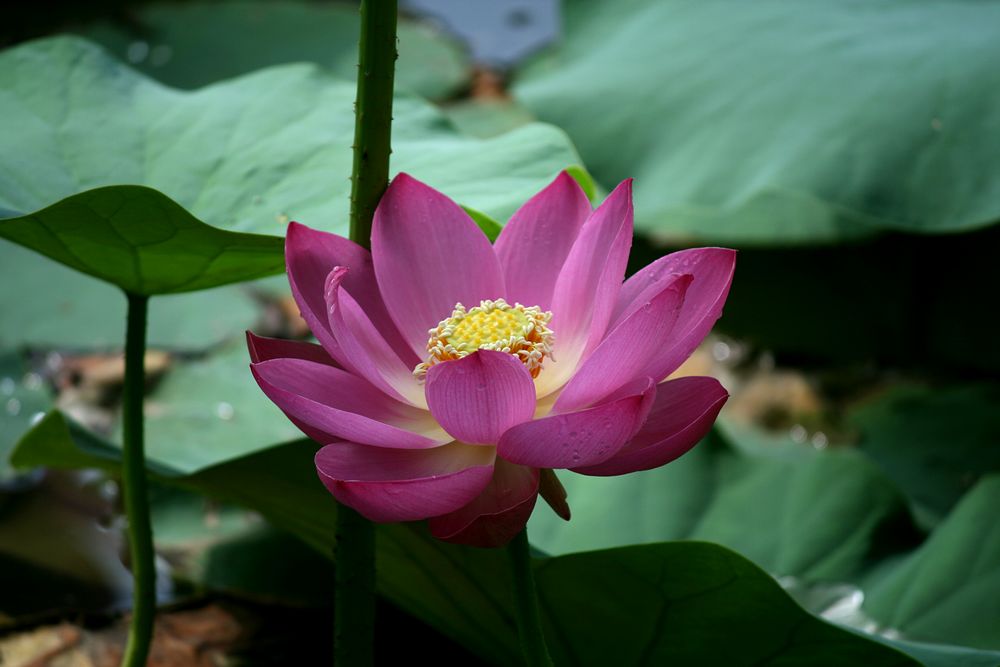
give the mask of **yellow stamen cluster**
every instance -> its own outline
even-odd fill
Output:
[[[533,378],[541,372],[545,357],[551,358],[554,335],[547,325],[553,315],[550,311],[542,312],[538,306],[526,307],[518,303],[511,307],[504,299],[482,301],[479,305],[468,310],[460,303],[456,304],[451,316],[429,331],[430,337],[427,344],[428,360],[416,366],[413,373],[419,380],[424,381],[428,368],[443,361],[459,359],[481,349],[500,351],[514,355],[526,365]]]

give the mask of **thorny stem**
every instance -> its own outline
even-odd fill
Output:
[[[122,662],[123,667],[145,667],[152,637],[156,603],[156,583],[155,560],[146,477],[144,450],[143,400],[145,380],[144,367],[148,297],[127,293],[128,304],[125,355],[125,374],[123,400],[123,449],[122,482],[133,583],[133,608],[130,628]]]
[[[396,44],[397,0],[362,0],[355,129],[350,217],[350,239],[369,249],[373,217],[377,204],[388,186],[394,69],[397,55]],[[374,525],[349,507],[342,505],[337,508],[336,549],[334,663],[339,667],[369,666],[373,664],[375,562]]]
[[[353,161],[350,219],[350,239],[367,248],[369,248],[373,216],[378,203],[388,184],[394,69],[397,56],[396,43],[397,0],[361,0],[361,30],[359,50],[359,67],[355,110],[356,114]]]
[[[531,564],[529,544],[525,528],[507,545],[507,552],[510,560],[515,607],[516,622],[525,663],[529,667],[553,667],[553,662],[548,651],[541,625],[537,595]]]

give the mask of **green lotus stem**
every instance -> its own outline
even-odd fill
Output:
[[[145,380],[144,360],[145,356],[148,297],[127,293],[128,304],[125,355],[125,374],[123,400],[123,449],[122,482],[133,583],[133,606],[131,623],[122,663],[126,667],[145,667],[152,637],[156,604],[156,583],[155,560],[146,477],[144,450],[143,400]]]
[[[365,666],[373,664],[374,619],[375,613],[375,550],[374,525],[352,509],[344,505],[338,505],[335,556],[335,607],[334,664],[343,667]]]
[[[361,25],[356,103],[355,108],[356,114],[353,161],[350,219],[350,239],[369,249],[373,216],[378,203],[388,184],[394,72],[397,55],[396,44],[397,0],[362,0],[360,9]]]
[[[397,0],[362,0],[360,10],[359,64],[355,110],[356,114],[350,216],[350,239],[369,249],[374,211],[388,185],[394,72],[396,56]],[[348,507],[341,505],[338,509],[336,541],[334,664],[346,667],[373,665],[375,563],[375,538],[373,524]]]
[[[507,552],[510,560],[515,607],[515,617],[525,662],[528,667],[552,667],[554,663],[549,654],[542,629],[537,595],[531,563],[527,529],[523,529],[508,545]]]

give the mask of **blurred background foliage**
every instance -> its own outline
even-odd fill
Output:
[[[560,664],[697,664],[906,664],[953,665],[1000,665],[1000,396],[995,261],[1000,239],[1000,4],[965,0],[691,2],[678,0],[573,0],[554,2],[493,2],[490,21],[464,22],[459,2],[413,0],[400,26],[393,164],[440,188],[494,232],[521,202],[569,165],[597,200],[624,178],[636,177],[636,234],[630,272],[672,249],[720,244],[741,250],[733,290],[715,333],[681,371],[716,374],[733,394],[716,431],[692,453],[668,467],[622,478],[564,477],[574,518],[566,525],[539,506],[530,524],[548,632]],[[0,241],[0,583],[0,629],[18,630],[0,642],[4,657],[26,655],[53,640],[93,660],[121,634],[113,619],[129,598],[114,480],[124,303],[113,286],[139,279],[165,293],[193,282],[155,283],[182,264],[210,290],[156,296],[151,305],[147,430],[150,468],[159,480],[154,504],[166,635],[197,645],[200,657],[220,648],[247,664],[314,662],[326,643],[334,504],[313,477],[310,446],[249,380],[242,331],[289,337],[308,336],[280,275],[280,238],[290,218],[335,232],[345,232],[358,16],[350,4],[322,2],[44,2],[11,6],[0,32],[0,234],[91,274],[82,275],[13,243]],[[380,628],[465,660],[504,664],[517,654],[501,555],[431,541],[420,526],[380,527]],[[193,234],[175,253],[151,258],[139,237],[80,245],[80,237],[121,226]],[[197,248],[210,237],[220,253],[260,247],[259,262],[237,279],[226,266],[199,263]],[[126,271],[120,257],[143,258],[141,276]],[[87,619],[76,627],[45,626],[68,615]],[[107,196],[139,202],[123,209],[101,206]],[[866,632],[869,642],[823,621]],[[85,207],[88,233],[75,233]],[[213,237],[203,223],[232,234]]]

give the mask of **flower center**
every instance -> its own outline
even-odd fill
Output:
[[[528,307],[517,304],[511,306],[502,299],[481,301],[480,305],[467,310],[460,302],[456,305],[450,317],[440,322],[437,327],[429,330],[430,337],[427,344],[429,355],[427,361],[417,365],[412,373],[422,381],[430,367],[443,361],[459,359],[481,349],[500,351],[514,355],[526,365],[533,378],[541,372],[545,357],[551,358],[554,335],[547,325],[553,315],[550,311],[542,312],[538,306]]]

